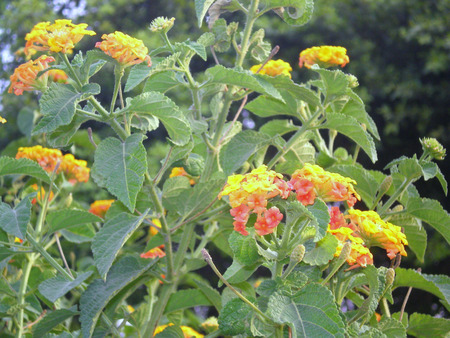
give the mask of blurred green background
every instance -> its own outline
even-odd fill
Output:
[[[411,156],[415,153],[421,153],[419,137],[435,137],[448,149],[450,144],[450,67],[450,0],[342,0],[336,1],[316,0],[313,19],[303,27],[289,27],[275,14],[265,15],[257,24],[258,28],[266,28],[266,39],[274,46],[279,44],[280,50],[275,59],[281,58],[292,65],[294,81],[303,82],[309,79],[311,72],[298,67],[298,55],[303,49],[318,45],[335,45],[347,47],[350,63],[344,68],[344,72],[357,75],[360,86],[355,90],[363,99],[381,134],[382,142],[377,142],[379,161],[374,165],[363,155],[359,158],[365,167],[380,170],[393,159],[402,155]],[[8,124],[0,127],[0,154],[14,156],[18,145],[35,145],[46,141],[29,137],[30,129],[27,118],[38,108],[36,94],[30,92],[20,96],[8,94],[9,77],[17,66],[25,60],[13,54],[25,44],[24,37],[36,23],[62,18],[72,19],[76,23],[86,22],[98,34],[92,38],[86,37],[76,46],[82,50],[92,48],[102,35],[117,30],[143,40],[150,50],[162,45],[159,36],[147,30],[151,20],[158,16],[176,17],[175,26],[170,33],[171,41],[195,40],[207,27],[197,28],[194,1],[167,0],[0,0],[0,115],[8,119]],[[411,255],[402,264],[406,267],[422,267],[423,273],[449,273],[447,260],[450,251],[443,239],[427,228],[429,240],[425,263],[420,263]],[[444,307],[429,294],[414,290],[409,305],[419,312],[444,315]],[[162,132],[152,133],[149,142],[152,147],[149,153],[155,170],[167,150]],[[448,210],[449,204],[438,184],[434,180],[417,184],[422,195],[436,199]],[[92,162],[92,150],[85,132],[79,135],[76,148],[71,149],[77,156]],[[101,101],[108,102],[113,88],[113,77],[109,78],[103,70],[102,76],[94,79],[102,84]],[[193,71],[198,72],[214,64],[210,56],[207,62],[194,58]],[[190,98],[186,95],[176,97],[171,96],[181,107],[188,107]],[[450,161],[446,159],[439,164],[445,176],[450,177]],[[91,200],[107,197],[93,186]],[[231,67],[229,55],[217,54],[222,64]],[[108,128],[103,128],[97,134],[102,137],[112,134]],[[259,125],[260,121],[248,114],[242,117]],[[239,15],[225,15],[226,20],[239,20]],[[349,147],[345,139],[341,139],[337,144]],[[97,130],[101,125],[89,125]],[[250,68],[256,62],[245,65]],[[398,293],[399,300],[404,298]]]

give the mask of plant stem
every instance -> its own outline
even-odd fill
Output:
[[[105,121],[105,123],[108,119],[110,121],[108,122],[111,127],[117,134],[122,140],[125,140],[129,135],[116,119],[109,116],[109,114],[94,97],[91,96],[87,99],[102,116],[103,117],[103,121]]]
[[[116,65],[114,70],[115,80],[114,89],[110,106],[110,114],[112,114],[113,113],[119,91],[121,84],[121,80],[124,74],[124,68],[121,66]]]
[[[189,223],[184,227],[182,237],[177,251],[174,260],[174,267],[176,271],[179,271],[180,267],[181,267],[185,257],[186,257],[186,253],[192,238],[194,228],[194,224],[193,223]]]
[[[411,184],[412,180],[410,179],[405,179],[405,180],[400,186],[391,196],[386,203],[382,205],[382,207],[378,210],[378,214],[381,216],[385,215],[385,214],[388,209],[397,199],[408,187]]]
[[[16,337],[21,338],[23,334],[24,329],[23,325],[24,319],[24,314],[25,296],[29,278],[33,264],[34,266],[35,259],[35,254],[27,255],[26,256],[28,260],[25,266],[21,280],[21,282],[18,294],[18,305],[20,308],[18,315],[18,329]]]
[[[391,317],[391,316],[389,308],[387,301],[387,300],[384,296],[381,301],[381,305],[384,313],[387,317]]]

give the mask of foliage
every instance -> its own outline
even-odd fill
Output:
[[[194,1],[199,26],[208,13],[208,32],[195,39],[174,43],[168,37],[175,20],[161,17],[151,24],[152,35],[161,37],[163,43],[146,55],[142,41],[117,33],[115,41],[84,53],[54,53],[58,65],[46,66],[27,82],[27,91],[43,88],[37,111],[20,117],[30,143],[41,142],[66,150],[83,148],[94,155],[92,166],[72,155],[41,147],[19,148],[20,156],[13,157],[18,144],[9,145],[10,156],[0,156],[1,199],[0,204],[0,267],[3,272],[0,284],[0,311],[5,335],[120,336],[203,337],[197,330],[213,336],[295,337],[324,336],[422,336],[432,329],[434,337],[448,334],[449,320],[419,313],[391,313],[396,288],[409,286],[434,294],[448,310],[449,276],[422,274],[419,270],[400,268],[401,257],[413,254],[423,262],[427,245],[425,224],[450,242],[450,216],[437,200],[422,197],[414,185],[420,180],[435,179],[447,195],[447,183],[436,161],[445,157],[445,150],[435,139],[424,139],[422,153],[395,159],[382,171],[371,170],[358,163],[361,154],[374,163],[378,159],[374,141],[381,139],[378,129],[355,90],[356,77],[331,67],[348,63],[343,47],[334,58],[313,57],[308,61],[310,81],[296,83],[282,63],[268,63],[277,50],[271,52],[264,31],[256,30],[255,22],[274,12],[288,25],[304,25],[313,16],[313,0]],[[69,46],[80,43],[73,26],[35,26],[43,51],[52,37]],[[255,130],[243,130],[238,118],[244,108],[260,118],[274,118]],[[158,163],[145,139],[153,137],[155,130],[164,133],[166,154]],[[106,103],[96,97],[109,85],[97,84],[98,77],[114,79],[110,98]],[[388,269],[374,260],[375,246],[384,250],[391,261]],[[86,197],[94,191],[116,201],[107,200],[88,207]],[[217,64],[194,72],[194,60],[215,58]],[[355,149],[352,153],[335,145],[335,140],[345,137]],[[205,317],[192,309],[204,307],[217,318],[201,325]],[[216,265],[218,254],[232,262],[223,273]],[[63,71],[69,77],[59,82],[50,76],[53,70]],[[48,86],[37,85],[40,76],[48,77]],[[214,273],[220,281],[205,277],[205,271]],[[251,58],[262,64],[250,70]],[[99,132],[100,126],[109,128],[109,136]],[[107,12],[107,4],[98,8]],[[93,179],[85,183],[88,173]]]

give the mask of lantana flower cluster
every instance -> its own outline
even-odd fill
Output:
[[[337,46],[322,46],[318,47],[312,47],[302,51],[299,58],[299,66],[302,67],[311,68],[315,64],[316,64],[323,68],[326,68],[334,66],[339,66],[344,67],[349,61],[346,48]]]
[[[253,73],[265,74],[266,75],[272,76],[283,75],[287,76],[291,79],[291,74],[292,68],[289,63],[286,62],[280,59],[278,60],[270,60],[265,64],[261,70],[258,70],[261,68],[262,64],[252,66],[250,69]]]
[[[107,212],[112,204],[115,200],[111,199],[107,200],[97,200],[92,203],[91,203],[90,207],[89,212],[102,218],[104,218]]]
[[[47,172],[54,172],[57,163],[60,162],[60,165],[56,173],[64,173],[65,177],[70,183],[74,184],[77,182],[88,182],[90,170],[87,166],[87,161],[77,159],[71,154],[67,154],[63,155],[61,151],[57,149],[45,148],[39,145],[32,147],[20,147],[16,156],[17,159],[22,158],[27,158],[36,162]]]
[[[230,213],[234,218],[234,229],[245,236],[249,234],[246,227],[250,214],[254,213],[258,216],[254,226],[257,234],[261,236],[272,233],[284,216],[277,207],[272,207],[267,209],[268,200],[277,196],[286,199],[289,195],[289,188],[282,175],[272,170],[267,170],[267,166],[263,165],[244,175],[237,174],[229,177],[226,185],[218,197],[229,196],[229,200],[232,207]]]

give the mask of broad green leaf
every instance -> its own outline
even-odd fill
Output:
[[[409,321],[407,329],[407,334],[417,337],[436,337],[434,338],[443,337],[441,338],[447,337],[450,330],[450,320],[446,318],[438,318],[426,314],[414,313],[409,316]]]
[[[252,236],[245,236],[235,231],[230,235],[228,242],[233,252],[233,258],[246,266],[253,265],[259,261],[260,255],[259,257],[256,241]]]
[[[41,283],[38,287],[39,292],[50,301],[53,303],[58,299],[63,296],[71,290],[78,286],[91,276],[93,272],[92,271],[88,271],[79,275],[73,280],[69,280],[62,276],[58,276],[53,278],[48,279]]]
[[[97,73],[104,66],[107,61],[110,61],[110,58],[104,58],[109,56],[102,51],[98,50],[90,50],[86,52],[86,57],[83,65],[80,70],[83,78],[87,81],[91,77]]]
[[[19,252],[11,250],[3,246],[0,246],[0,262],[1,262],[14,255],[19,253]]]
[[[202,293],[206,296],[211,303],[217,310],[219,312],[220,312],[222,305],[221,300],[221,296],[219,292],[208,284],[207,283],[200,280],[194,280],[194,282]]]
[[[258,150],[267,145],[270,141],[267,135],[250,130],[246,130],[239,133],[230,140],[230,142],[223,147],[220,152],[220,164],[225,174],[229,175],[235,172],[246,160]]]
[[[173,143],[177,145],[183,145],[189,143],[191,132],[189,124],[184,115],[175,103],[162,93],[154,92],[147,92],[126,101],[128,106],[122,112],[133,113],[141,117],[148,115],[156,117],[163,123]]]
[[[416,180],[422,176],[423,175],[422,168],[419,163],[417,159],[413,158],[406,158],[401,161],[398,165],[398,169],[400,173],[410,180]]]
[[[253,314],[253,311],[251,307],[238,298],[236,298],[226,303],[219,315],[218,319],[219,327],[221,331],[224,335],[231,335],[233,336],[247,332],[250,328],[250,321]]]
[[[450,216],[447,211],[445,211],[438,201],[425,198],[413,197],[408,199],[407,206],[407,212],[411,215],[420,219],[428,224],[438,231],[446,240],[450,244],[450,230],[449,226],[450,222]]]
[[[68,228],[72,226],[96,222],[100,222],[103,220],[101,218],[89,212],[83,210],[75,209],[62,209],[49,213],[46,220],[49,225],[51,233],[59,230]]]
[[[64,237],[64,238],[73,243],[77,243],[78,244],[87,242],[91,242],[96,234],[95,229],[92,224],[83,224],[79,225],[74,225],[69,228],[59,230]]]
[[[219,19],[214,21],[211,28],[211,23],[209,23],[210,28],[215,37],[215,40],[213,48],[218,52],[225,52],[230,48],[231,44],[231,35],[235,33],[238,27],[238,23],[232,22],[228,25],[224,19]]]
[[[190,183],[188,178],[183,176],[177,176],[168,179],[164,182],[162,194],[162,202],[165,208],[170,211],[177,211],[181,213],[184,211],[183,206],[179,204],[183,197],[189,194],[191,187]],[[183,201],[186,202],[186,200]]]
[[[138,217],[125,213],[123,213],[107,221],[95,236],[92,245],[92,250],[95,264],[102,278],[105,279],[108,272],[113,262],[120,250],[127,240],[142,223],[147,213],[147,212]]]
[[[372,138],[363,128],[357,120],[350,116],[346,116],[342,114],[336,113],[326,113],[327,121],[319,127],[322,128],[332,129],[348,137],[358,144],[366,153],[373,162],[377,162],[377,155],[374,142]]]
[[[184,338],[185,336],[182,330],[179,326],[171,325],[173,326],[168,326],[161,332],[155,335],[154,338]]]
[[[137,278],[151,267],[158,260],[148,260],[140,259],[130,256],[126,256],[116,263],[111,269],[105,281],[101,279],[97,279],[92,282],[80,298],[80,308],[81,312],[80,319],[83,337],[91,337],[99,317],[103,309],[112,298],[124,287]]]
[[[298,111],[297,103],[293,97],[288,93],[283,93],[282,95],[285,103],[275,99],[263,95],[259,96],[247,104],[245,108],[254,114],[261,117],[267,117],[283,115],[288,115],[298,117],[297,109]]]
[[[233,260],[232,265],[227,269],[223,275],[226,280],[230,283],[233,284],[242,282],[247,280],[256,270],[260,265],[259,263],[255,264],[251,266],[245,266],[235,260]]]
[[[370,172],[361,167],[354,165],[344,164],[346,165],[336,165],[326,169],[332,172],[338,173],[344,176],[354,179],[358,183],[354,187],[356,191],[361,197],[368,208],[372,207],[379,185],[377,181]]]
[[[444,176],[438,166],[438,173],[436,175],[442,187],[445,194],[446,196],[448,192],[448,184]]]
[[[259,130],[259,131],[268,135],[271,137],[275,137],[277,135],[283,135],[297,130],[299,128],[293,124],[291,120],[283,119],[275,119],[263,124]]]
[[[211,306],[212,304],[210,301],[200,289],[183,289],[185,290],[180,290],[172,294],[171,295],[167,304],[165,308],[165,313],[169,313],[175,311],[181,310],[182,309],[191,308],[195,306]]]
[[[208,84],[213,84],[218,83],[237,86],[250,89],[263,94],[270,96],[283,102],[283,98],[279,92],[270,82],[266,80],[264,76],[254,74],[250,71],[246,70],[241,70],[226,68],[220,65],[217,65],[206,70],[206,74],[210,79]]]
[[[303,259],[304,262],[311,265],[322,265],[327,264],[330,260],[334,258],[334,253],[336,252],[336,248],[338,244],[336,237],[329,233],[327,233],[324,238],[317,242],[315,248],[310,251],[306,252],[306,253]]]
[[[283,161],[279,161],[276,166],[276,171],[282,173],[286,174],[291,175],[298,169],[303,167],[305,163],[315,163],[316,155],[316,150],[314,146],[309,142],[302,139],[293,145],[289,151],[283,156]]]
[[[450,277],[445,275],[433,275],[420,273],[412,269],[396,268],[396,275],[394,283],[394,288],[399,287],[411,287],[420,289],[431,293],[448,303],[450,302]]]
[[[71,142],[74,135],[78,131],[82,124],[89,120],[89,118],[83,117],[76,114],[73,119],[68,125],[60,126],[52,132],[46,134],[46,138],[48,143],[51,147],[67,147]]]
[[[47,91],[45,91],[40,100],[40,112],[44,115],[33,130],[32,135],[48,132],[51,132],[55,130],[60,126],[69,124],[72,120],[75,113],[75,109],[77,102],[82,98],[82,93],[80,93],[71,85],[67,84],[63,84],[52,82]]]
[[[424,180],[426,181],[432,178],[437,177],[442,187],[445,194],[447,195],[448,189],[446,180],[436,163],[430,161],[430,162],[419,163],[421,164]]]
[[[17,116],[17,126],[24,136],[25,135],[28,139],[31,137],[31,133],[34,125],[34,121],[35,115],[34,111],[29,108],[25,108],[20,110]]]
[[[287,24],[295,26],[300,26],[305,24],[311,19],[314,8],[314,4],[313,0],[266,0],[262,2],[264,2],[267,7],[266,9],[270,8],[275,10],[281,7],[286,7],[283,12],[279,14]],[[290,10],[294,8],[294,11]]]
[[[344,324],[340,316],[332,294],[327,288],[318,284],[311,283],[307,285],[301,290],[293,296],[289,297],[276,292],[270,296],[268,306],[268,311],[273,319],[276,323],[290,325],[293,337],[344,337]]]
[[[371,117],[366,112],[364,103],[360,97],[355,93],[354,93],[352,89],[348,88],[347,91],[348,99],[340,111],[336,111],[345,115],[354,117],[357,121],[366,125],[368,131],[379,141],[380,137],[375,123]]]
[[[78,312],[75,305],[69,309],[62,309],[53,311],[45,315],[33,328],[33,338],[38,338],[42,337],[47,333],[51,331],[54,327],[63,322],[67,319],[73,316],[78,314]]]
[[[203,19],[209,8],[215,0],[195,0],[195,9],[198,22],[198,27],[201,27]]]
[[[338,70],[334,70],[320,69],[317,65],[313,65],[311,69],[317,72],[320,76],[323,84],[323,88],[320,88],[324,91],[325,99],[325,104],[329,103],[334,100],[344,95],[346,95],[348,86],[348,81],[346,75],[342,71]],[[353,120],[357,121],[356,119]]]
[[[9,234],[24,240],[27,232],[27,227],[30,220],[31,214],[31,209],[32,205],[30,200],[31,194],[20,201],[18,205],[14,208],[12,208],[7,204],[0,202],[0,228]]]
[[[7,175],[26,175],[34,177],[43,181],[50,184],[50,178],[45,170],[36,162],[26,158],[15,159],[10,157],[2,156],[0,159],[0,176]]]
[[[427,234],[425,230],[416,218],[406,214],[401,214],[397,215],[393,215],[389,220],[390,223],[394,224],[403,228],[408,242],[408,246],[414,253],[419,260],[419,261],[424,262],[424,257],[427,246]]]
[[[394,318],[390,318],[386,316],[383,316],[383,317],[379,323],[377,328],[384,334],[388,337],[402,337],[406,338],[406,330],[402,323]]]
[[[314,204],[306,207],[309,212],[315,217],[312,220],[312,225],[316,228],[316,232],[315,241],[322,239],[326,234],[327,229],[330,221],[330,216],[329,212],[328,207],[322,200],[316,199]]]
[[[147,169],[147,160],[146,151],[142,143],[144,136],[141,134],[133,134],[123,142],[116,138],[111,137],[104,140],[99,144],[95,153],[95,157],[94,164],[92,168],[92,176],[98,185],[105,188],[122,202],[131,212],[135,211],[136,197],[142,186],[144,179],[144,175]]]
[[[164,72],[157,73],[149,77],[146,82],[144,86],[143,92],[153,91],[163,93],[167,91],[175,88],[182,83],[177,77],[175,71],[162,71]]]
[[[205,61],[207,60],[207,56],[205,46],[195,41],[188,41],[184,42],[178,43],[173,44],[175,51],[181,51],[185,54],[189,53],[198,55]]]

